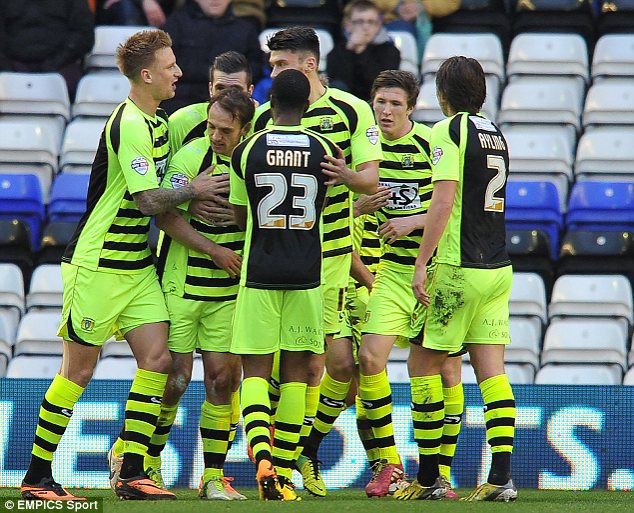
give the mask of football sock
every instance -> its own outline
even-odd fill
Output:
[[[439,456],[439,469],[440,473],[446,480],[451,481],[451,467],[456,448],[461,426],[464,409],[464,395],[462,383],[456,385],[448,388],[443,388],[443,393],[445,414]]]
[[[231,430],[231,420],[232,408],[231,404],[221,405],[217,405],[204,401],[201,408],[200,431],[203,449],[204,465],[205,469],[212,468],[223,468],[229,447],[229,441]]]
[[[248,442],[252,450],[257,466],[261,460],[265,459],[272,462],[270,439],[270,406],[268,392],[269,385],[266,379],[255,377],[248,377],[242,382],[241,393],[241,403],[243,410],[244,424]]]
[[[280,399],[277,411],[273,447],[272,451],[273,463],[279,475],[291,480],[294,463],[295,455],[299,442],[305,414],[306,392],[307,384],[298,382],[281,383],[280,390]]]

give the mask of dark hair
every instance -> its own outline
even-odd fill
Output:
[[[306,52],[310,53],[316,57],[318,62],[320,57],[320,46],[319,39],[314,29],[306,26],[292,26],[278,31],[267,40],[267,46],[272,51],[279,51]]]
[[[307,77],[300,71],[292,69],[286,69],[273,79],[271,90],[271,105],[274,110],[287,113],[290,112],[303,114],[308,106],[308,100],[310,93],[310,84]]]
[[[149,67],[153,64],[156,52],[164,48],[170,48],[172,45],[172,40],[168,33],[162,30],[157,29],[139,31],[131,36],[123,43],[119,44],[116,50],[116,59],[118,67],[122,74],[131,79],[136,79],[141,70]]]
[[[233,119],[238,119],[241,127],[245,126],[252,121],[255,111],[255,107],[253,102],[249,95],[240,89],[236,88],[229,88],[220,91],[212,96],[209,102],[207,112],[209,112],[211,106],[217,103],[222,109],[231,114]]]
[[[447,103],[457,112],[468,112],[474,114],[480,110],[486,98],[486,84],[484,72],[479,62],[475,59],[462,56],[453,56],[443,62],[437,72],[436,77],[436,90],[443,95]]]
[[[245,56],[237,51],[227,51],[217,56],[214,60],[209,72],[209,81],[213,82],[214,69],[223,73],[230,74],[246,71],[247,77],[247,84],[248,86],[252,84],[252,76],[249,64]]]
[[[398,70],[386,70],[379,73],[373,83],[370,96],[373,101],[379,88],[398,88],[403,90],[407,96],[407,105],[409,109],[415,107],[419,93],[419,87],[417,78],[410,72]]]
[[[370,0],[353,0],[345,5],[343,12],[343,18],[347,20],[351,15],[353,10],[361,11],[374,10],[382,17],[382,11],[375,3]]]

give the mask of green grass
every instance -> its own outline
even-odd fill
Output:
[[[571,512],[577,513],[632,512],[634,507],[634,498],[631,492],[585,491],[543,491],[524,489],[520,490],[517,502],[508,504],[488,503],[469,503],[453,501],[436,501],[423,503],[394,501],[390,498],[380,499],[367,499],[362,489],[354,489],[330,492],[326,498],[320,499],[308,495],[303,491],[299,492],[304,500],[298,503],[258,502],[256,489],[239,490],[248,496],[250,501],[216,502],[211,505],[198,499],[195,491],[182,489],[176,490],[179,501],[153,502],[132,502],[120,501],[107,489],[73,490],[73,492],[92,498],[104,497],[104,513],[210,513],[229,513],[278,512],[283,510],[295,513],[379,513],[432,511],[437,512],[454,512],[507,511],[533,513],[548,513]],[[0,505],[7,499],[15,499],[19,497],[16,489],[0,488]],[[470,490],[457,490],[461,496],[466,495]]]

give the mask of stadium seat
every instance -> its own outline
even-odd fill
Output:
[[[31,238],[29,226],[24,221],[14,218],[10,218],[4,219],[0,218],[0,262],[12,263],[18,266],[21,270],[24,281],[25,290],[30,280],[30,275],[33,264],[33,255],[31,251]]]
[[[520,229],[538,229],[546,233],[549,237],[551,250],[551,258],[556,261],[559,251],[559,235],[563,226],[563,217],[560,210],[560,202],[556,186],[549,182],[530,182],[508,181],[506,188],[506,200],[505,204],[506,220],[506,225],[511,228]]]
[[[542,324],[546,324],[547,318],[546,293],[543,281],[540,276],[534,273],[519,273],[515,272],[513,276],[513,283],[509,303],[509,313],[513,316],[518,316],[535,317],[541,320]]]
[[[550,242],[547,234],[541,230],[531,229],[519,229],[507,227],[506,233],[507,249],[513,265],[514,272],[529,272],[538,274],[544,282],[545,288],[548,296],[552,287],[554,275],[553,264],[551,260]]]
[[[40,227],[44,217],[44,208],[42,202],[42,195],[38,179],[33,175],[7,174],[0,174],[0,218],[13,220],[17,217],[26,223],[29,227],[31,243],[31,247],[36,250],[39,246],[40,234]]]
[[[477,381],[473,367],[469,363],[463,362],[461,372],[461,379],[463,384],[477,384]]]
[[[500,83],[505,83],[504,57],[501,42],[495,34],[451,34],[435,33],[426,42],[422,63],[422,73],[427,82],[429,75],[434,75],[442,63],[449,57],[459,55],[476,58],[481,64],[485,74],[497,77]]]
[[[568,33],[579,34],[591,49],[595,39],[595,26],[593,14],[593,0],[531,0],[514,2],[516,12],[513,17],[513,33],[517,38],[517,34],[527,32]]]
[[[629,370],[625,375],[623,381],[623,385],[632,386],[634,386],[634,367],[633,367],[629,369]]]
[[[95,41],[92,49],[85,59],[85,68],[91,70],[102,69],[111,70],[117,70],[116,57],[116,49],[119,44],[124,42],[132,35],[141,30],[154,29],[154,27],[144,26],[119,26],[101,25],[95,27]]]
[[[627,34],[612,34],[602,36],[598,41],[594,50],[591,73],[594,81],[601,79],[615,77],[630,77],[634,76],[634,34],[631,33]]]
[[[51,199],[48,211],[50,221],[79,221],[86,210],[86,201],[90,176],[86,174],[63,173],[58,176],[53,185],[51,195]]]
[[[55,73],[30,73],[0,72],[0,114],[31,114],[43,116],[59,116],[65,120],[70,119],[70,102],[66,83],[62,75]]]
[[[388,361],[387,366],[387,372],[390,383],[402,383],[409,384],[410,380],[407,365],[407,363],[402,361]]]
[[[507,67],[507,73],[510,81],[524,75],[533,75],[537,76],[554,75],[574,76],[578,78],[579,87],[583,87],[589,81],[588,60],[587,46],[583,38],[576,34],[521,33],[512,40]]]
[[[40,247],[37,257],[37,264],[59,264],[66,248],[75,232],[78,223],[74,221],[54,221],[47,224],[43,231]]]
[[[566,224],[569,230],[585,229],[599,231],[603,230],[614,231],[624,231],[631,230],[634,225],[634,182],[615,182],[581,181],[575,184],[569,197],[569,208],[566,218]]]
[[[193,362],[192,374],[192,378],[191,376],[192,381],[204,381],[204,371],[202,361],[202,359],[197,359],[195,358]]]
[[[101,358],[114,357],[134,357],[129,345],[126,341],[117,341],[113,338],[112,338],[105,342],[103,346],[100,354]]]
[[[66,172],[78,169],[89,169],[92,165],[100,140],[104,127],[104,120],[86,119],[75,119],[67,126],[62,145],[59,165],[62,172]]]
[[[574,173],[577,180],[604,180],[613,182],[626,181],[634,182],[634,143],[634,127],[600,127],[584,133],[580,139],[575,162]]]
[[[53,379],[60,369],[62,358],[61,356],[47,356],[19,355],[11,359],[7,368],[6,378],[21,378],[44,379]]]
[[[634,321],[632,290],[629,280],[624,275],[563,275],[556,280],[554,285],[548,312],[550,319],[561,317],[601,317],[622,318],[631,327]]]
[[[0,308],[5,309],[16,309],[20,314],[24,312],[25,308],[25,293],[23,277],[21,270],[17,265],[10,263],[0,263]]]
[[[566,234],[562,242],[557,268],[557,275],[574,274],[622,274],[629,278],[630,282],[634,287],[634,232],[618,231],[596,231],[570,230]]]
[[[61,355],[63,351],[62,339],[56,335],[61,319],[61,310],[36,311],[28,311],[24,316],[19,324],[14,349],[14,355],[27,354],[52,355]]]
[[[104,379],[108,380],[115,379],[131,380],[134,379],[137,369],[137,363],[134,357],[124,357],[110,356],[112,357],[102,358],[97,362],[93,375],[93,379]]]
[[[98,73],[90,73],[83,76],[79,82],[75,99],[72,109],[72,117],[90,117],[107,118],[118,104],[125,100],[130,88],[128,79],[119,73],[100,72]]]
[[[36,309],[50,308],[61,309],[63,304],[62,298],[63,288],[61,266],[54,264],[45,264],[35,268],[32,275],[29,291],[26,298],[26,305],[27,309],[38,308]]]
[[[319,72],[326,72],[327,62],[327,56],[334,47],[334,41],[330,32],[324,29],[315,28],[315,31],[319,39],[320,45],[320,53]],[[259,40],[262,51],[267,55],[269,51],[267,44],[268,39],[281,29],[279,26],[274,28],[265,28],[259,35]]]
[[[553,363],[590,363],[613,364],[621,366],[624,371],[628,368],[626,360],[628,335],[624,325],[617,320],[607,319],[572,318],[570,319],[555,319],[549,324],[544,337],[543,349],[541,355],[542,365]]]
[[[634,127],[634,85],[631,80],[621,79],[599,81],[593,85],[587,93],[583,115],[583,125],[585,130],[604,125],[617,125]]]
[[[536,370],[531,364],[505,364],[505,371],[511,384],[533,384],[534,382]]]
[[[539,361],[541,341],[541,330],[539,326],[534,323],[528,318],[520,317],[514,315],[510,317],[509,329],[510,329],[511,344],[506,347],[505,352],[505,363],[529,364],[533,366],[535,370],[539,368]]]
[[[621,384],[622,376],[622,371],[619,365],[603,365],[597,364],[593,365],[573,364],[550,364],[541,368],[538,372],[535,378],[535,384],[554,385],[617,385]]]
[[[503,91],[498,121],[502,127],[506,124],[553,125],[563,125],[572,128],[572,137],[576,138],[576,133],[580,131],[580,118],[582,103],[582,95],[574,87],[570,87],[569,80],[561,77],[522,77],[510,83]]]
[[[416,39],[411,32],[396,30],[388,30],[388,34],[399,51],[401,60],[400,65],[400,70],[412,72],[417,78],[420,74],[419,65],[418,51]]]

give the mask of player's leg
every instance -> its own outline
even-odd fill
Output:
[[[439,471],[447,490],[446,498],[457,499],[458,495],[452,490],[451,481],[451,467],[457,444],[458,438],[460,433],[464,409],[464,394],[461,379],[461,371],[462,363],[461,352],[448,356],[441,369],[445,413],[439,457]]]
[[[485,419],[487,430],[487,440],[492,452],[492,462],[487,482],[475,490],[467,499],[474,501],[508,501],[517,499],[517,493],[511,477],[511,459],[513,448],[516,410],[513,392],[504,368],[504,357],[505,345],[510,342],[508,326],[509,317],[508,304],[512,279],[512,272],[510,267],[489,271],[484,273],[480,270],[470,270],[466,275],[474,288],[478,286],[482,292],[483,300],[465,341],[470,354],[470,361],[474,368],[485,406]]]
[[[269,378],[271,374],[274,354],[279,348],[280,318],[283,291],[275,291],[240,287],[238,294],[233,325],[233,335],[231,345],[231,353],[241,355],[243,378],[241,389],[241,405],[247,439],[254,456],[256,467],[256,476],[261,500],[281,500],[282,496],[272,459],[270,437],[270,425]]]

